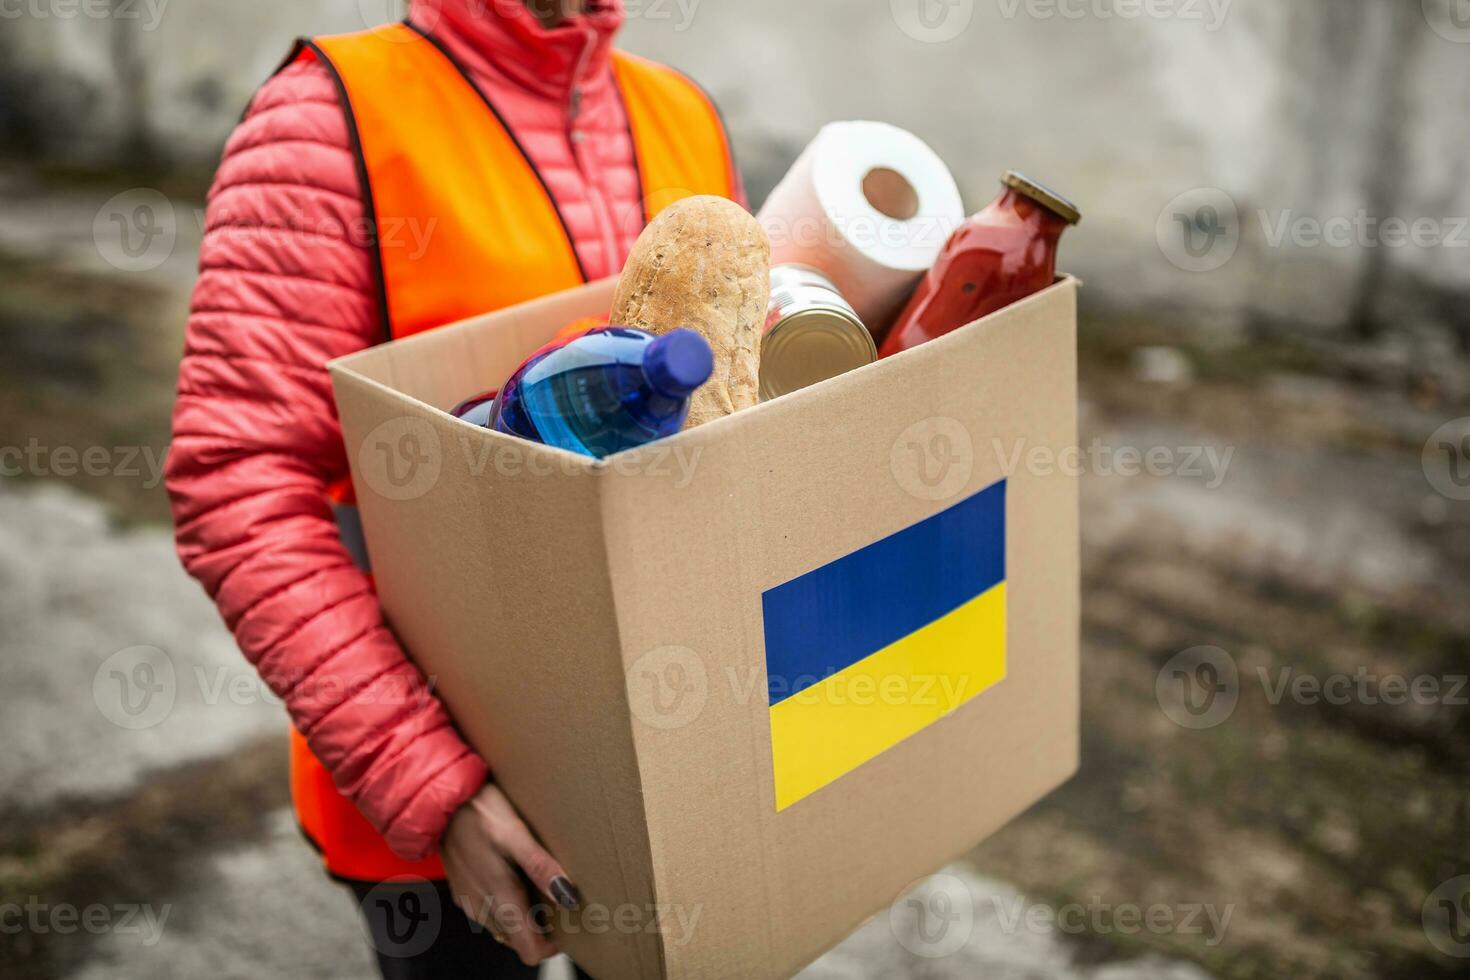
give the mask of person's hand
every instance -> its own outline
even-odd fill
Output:
[[[504,794],[493,784],[488,784],[452,815],[440,850],[453,897],[465,914],[490,930],[496,940],[510,946],[526,965],[534,965],[558,953],[531,914],[531,904],[517,868],[549,899],[567,910],[579,907],[577,892],[562,868],[536,840]]]

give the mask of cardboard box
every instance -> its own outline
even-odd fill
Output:
[[[614,285],[606,281],[350,356],[331,365],[373,567],[387,616],[495,777],[582,889],[586,910],[558,918],[558,944],[598,978],[790,976],[916,882],[989,835],[1074,773],[1078,758],[1078,505],[1076,476],[1044,460],[1076,444],[1075,280],[1063,279],[1040,294],[925,346],[645,448],[599,462],[473,427],[442,411],[503,378],[569,320],[606,311]]]

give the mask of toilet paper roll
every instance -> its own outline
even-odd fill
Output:
[[[949,170],[935,152],[914,134],[882,122],[852,121],[826,124],[767,199],[758,216],[772,243],[771,264],[796,263],[812,266],[827,274],[875,335],[881,335],[909,296],[920,275],[933,264],[947,238],[965,217],[959,191]]]

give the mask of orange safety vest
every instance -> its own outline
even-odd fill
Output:
[[[286,63],[315,58],[332,72],[348,117],[368,221],[375,232],[374,262],[379,299],[389,341],[582,284],[586,278],[565,224],[541,176],[493,106],[439,42],[407,22],[357,33],[302,40]],[[736,197],[735,169],[725,129],[712,102],[695,84],[673,70],[622,52],[613,52],[613,73],[626,110],[643,192],[645,222],[671,202],[695,193]],[[396,857],[354,804],[338,792],[328,772],[293,727],[291,734],[291,790],[300,826],[335,877],[375,882],[403,875],[437,878],[444,875],[438,854],[413,862]],[[332,488],[345,543],[366,566],[349,483]]]

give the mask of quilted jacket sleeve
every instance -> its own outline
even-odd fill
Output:
[[[179,383],[167,477],[182,562],[212,596],[245,655],[285,703],[292,719],[341,788],[404,858],[418,858],[434,848],[452,812],[484,783],[485,764],[462,740],[439,701],[386,626],[372,587],[341,546],[325,492],[348,468],[325,362],[377,342],[382,335],[363,223],[364,210],[342,109],[324,67],[300,62],[266,83],[228,144],[207,205],[199,282],[194,293]]]

